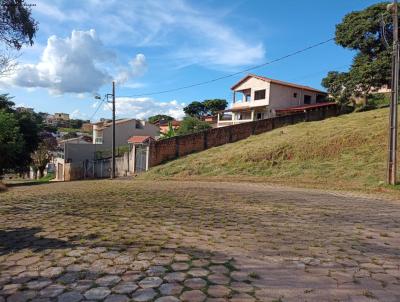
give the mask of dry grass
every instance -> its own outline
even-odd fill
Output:
[[[280,128],[270,132],[251,137],[242,141],[214,148],[179,159],[154,168],[143,177],[150,179],[168,178],[179,179],[218,179],[244,181],[265,181],[291,185],[334,189],[357,190],[372,192],[386,192],[400,196],[399,188],[391,189],[384,185],[386,165],[388,126],[388,109],[382,109],[373,111],[351,114],[316,122],[303,123]]]

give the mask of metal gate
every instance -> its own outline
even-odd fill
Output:
[[[145,145],[135,145],[135,172],[138,173],[146,171],[146,166],[147,150],[147,146]]]

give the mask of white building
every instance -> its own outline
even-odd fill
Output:
[[[306,105],[313,105],[324,101],[327,95],[326,92],[306,86],[276,80],[252,74],[249,74],[234,85],[231,89],[233,92],[233,104],[231,109],[225,110],[218,115],[218,127],[264,119],[276,116],[275,110]],[[226,120],[227,111],[232,114]]]

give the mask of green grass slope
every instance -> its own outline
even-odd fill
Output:
[[[335,189],[378,191],[392,191],[382,183],[385,179],[387,148],[388,124],[388,108],[351,114],[316,122],[302,123],[281,128],[263,134],[252,136],[248,139],[214,148],[184,157],[153,168],[142,177],[153,179],[167,178],[180,179],[213,179],[247,181],[261,181],[299,186]],[[397,187],[395,191],[400,192]]]

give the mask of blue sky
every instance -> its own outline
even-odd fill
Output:
[[[117,116],[144,118],[158,112],[182,117],[182,107],[192,101],[213,98],[231,99],[230,87],[244,75],[237,76],[194,88],[157,95],[134,97],[142,94],[184,86],[233,73],[277,58],[334,36],[335,26],[349,12],[362,9],[378,1],[363,0],[333,1],[297,0],[277,1],[267,0],[236,1],[220,0],[188,1],[184,0],[154,1],[138,0],[122,1],[82,0],[48,1],[38,0],[32,10],[34,18],[40,23],[34,47],[23,48],[18,71],[12,76],[1,81],[1,92],[14,96],[16,104],[35,108],[36,111],[69,113],[76,118],[90,118],[94,112],[97,104],[92,93],[111,93],[111,80],[117,80]],[[329,70],[346,70],[351,62],[353,54],[331,42],[307,52],[253,71],[257,74],[320,88],[320,81]],[[108,107],[102,106],[93,118],[108,117],[112,114]]]

